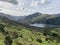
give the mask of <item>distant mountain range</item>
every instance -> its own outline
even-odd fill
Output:
[[[1,18],[2,17],[5,17],[11,20],[17,21],[17,20],[21,18],[21,19],[25,16],[13,16],[8,14],[0,13]]]
[[[32,23],[40,23],[47,24],[60,25],[60,14],[44,14],[37,12],[38,13],[31,14],[27,16],[23,19],[19,20],[21,23],[31,24]]]
[[[44,14],[37,12],[36,13],[28,15],[29,16],[13,16],[8,14],[0,13],[1,18],[2,17],[5,17],[11,20],[13,20],[23,24],[26,24],[37,23],[50,24],[56,25],[60,25],[60,14]]]
[[[37,12],[33,14],[31,14],[27,16],[22,19],[17,20],[22,23],[27,23],[27,24],[32,22],[33,18],[35,18],[41,15],[41,13]]]

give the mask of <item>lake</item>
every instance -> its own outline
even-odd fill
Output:
[[[33,23],[35,24],[30,24],[30,26],[39,27],[43,28],[46,27],[60,27],[60,25],[53,25],[47,24],[43,24]]]

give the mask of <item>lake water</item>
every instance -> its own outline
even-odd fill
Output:
[[[43,24],[33,23],[35,24],[30,24],[30,26],[39,27],[60,27],[59,25],[55,25]]]

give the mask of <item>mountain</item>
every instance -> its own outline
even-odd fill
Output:
[[[56,15],[51,15],[43,14],[45,15],[41,15],[41,16],[34,19],[32,23],[40,23],[49,24],[56,25],[60,25],[60,16]]]
[[[30,23],[35,18],[41,15],[41,13],[37,12],[33,14],[30,14],[30,15],[24,17],[23,19],[19,19],[18,22],[20,22],[20,23],[27,23],[27,24]],[[27,22],[29,22],[27,23]]]
[[[0,14],[1,17],[6,17],[11,20],[17,21],[19,19],[24,17],[22,16],[13,16],[9,14],[1,13]]]
[[[51,24],[56,25],[60,25],[60,14],[45,14],[39,13],[35,13],[27,16],[22,20],[19,21],[22,23],[30,24],[33,23],[38,23]]]
[[[0,13],[1,18],[2,17],[5,17],[11,20],[15,21],[19,23],[25,24],[38,23],[47,24],[56,25],[60,25],[60,14],[44,14],[37,12],[32,14],[31,14],[27,16],[13,16],[8,14]]]
[[[6,17],[1,17],[0,15],[0,24],[9,25],[9,26],[13,25],[16,26],[20,24],[15,21],[11,20]]]
[[[0,45],[49,45],[50,43],[51,45],[54,44],[54,45],[60,45],[60,28],[44,28],[44,29],[43,28],[31,27],[28,28],[28,24],[27,27],[26,26],[24,26],[19,23],[18,23],[16,21],[10,20],[9,18],[6,17],[4,17],[7,16],[7,14],[2,15],[0,12],[1,15],[0,15]],[[42,16],[42,14],[40,15],[40,13],[35,13],[33,16],[33,17],[31,17],[32,15],[31,16],[29,15],[29,16],[27,16],[27,17],[31,17],[33,19],[35,17],[35,18],[39,16],[42,16],[43,17],[44,16],[44,17],[47,17],[45,16],[44,15]],[[48,16],[50,18],[50,17],[53,18],[54,17],[55,18],[56,16],[51,17],[51,15],[50,16],[48,15]],[[38,14],[38,16],[35,15],[35,14]],[[26,17],[24,17],[26,19]],[[9,16],[8,16],[9,17]],[[28,18],[27,18],[28,19]],[[29,18],[30,19],[30,18]]]

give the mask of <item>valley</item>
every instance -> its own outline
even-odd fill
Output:
[[[0,45],[60,45],[60,6],[59,3],[60,5],[60,0],[0,0]]]
[[[7,18],[7,16],[4,14],[5,16],[2,16],[2,14],[0,14],[0,45],[60,45],[60,27],[55,27],[55,24],[57,25],[60,24],[60,21],[59,21],[60,19],[59,18],[57,20],[55,20],[56,18],[55,18],[56,16],[48,16],[48,17],[46,17],[44,16],[44,18],[40,18],[39,16],[41,16],[41,14],[37,13],[34,14],[34,16],[31,15],[31,16],[30,15],[26,17],[24,17],[23,19],[21,18],[19,20],[21,20],[21,21],[19,21],[17,20],[16,22],[15,20],[12,20],[10,18]],[[47,20],[46,19],[51,19],[51,24],[48,23],[48,26],[45,23],[44,24],[38,24],[38,22],[37,21],[39,21],[39,23],[40,23],[40,21],[43,21],[43,22],[41,22],[42,23]],[[34,25],[34,24],[41,25],[41,26],[38,27],[35,27],[35,26],[30,26],[29,24],[33,24]],[[54,26],[50,28],[50,27],[48,27],[50,25],[54,23]],[[35,20],[35,18],[40,19],[40,21],[39,20]],[[44,25],[46,25],[46,27],[45,28],[41,28],[44,27]],[[42,20],[42,19],[46,18],[45,20]],[[54,21],[57,21],[56,23],[54,23]],[[34,19],[34,22],[31,20]],[[36,14],[36,15],[35,15]],[[38,14],[38,15],[37,14]],[[37,16],[36,15],[37,15]],[[49,21],[49,20],[48,20]],[[53,20],[54,20],[54,21]],[[52,21],[53,21],[53,22]],[[43,26],[42,26],[43,25]]]

